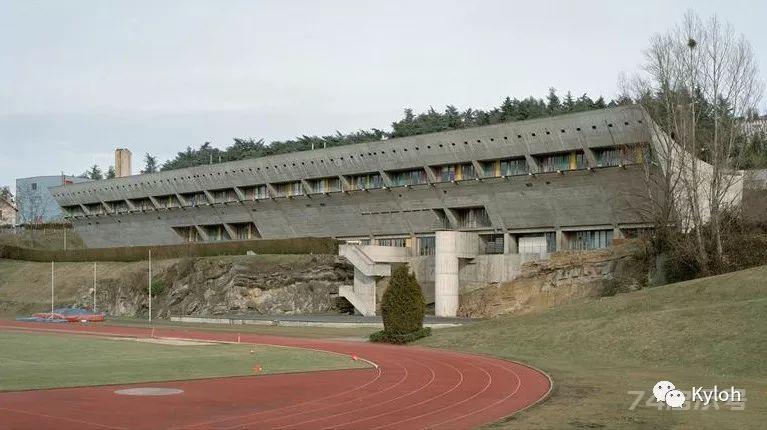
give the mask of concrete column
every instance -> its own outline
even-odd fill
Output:
[[[504,254],[518,254],[518,244],[516,235],[508,233],[504,233]]]
[[[556,251],[561,251],[566,249],[566,241],[564,232],[561,230],[557,229],[555,234],[556,240]]]
[[[437,231],[435,235],[435,312],[436,316],[448,317],[455,317],[457,313],[459,301],[459,278],[458,274],[459,270],[458,257],[456,251],[458,231]]]

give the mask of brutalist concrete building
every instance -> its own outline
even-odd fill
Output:
[[[340,250],[355,266],[355,284],[339,292],[363,314],[374,314],[382,292],[375,286],[390,273],[390,263],[409,262],[418,275],[428,299],[435,302],[437,315],[456,315],[460,288],[472,283],[511,280],[522,262],[562,249],[592,249],[608,246],[614,238],[630,236],[648,227],[645,172],[652,154],[653,130],[643,109],[629,106],[581,113],[279,155],[53,188],[52,192],[88,247],[174,244],[178,243],[317,236],[339,238],[349,243]]]

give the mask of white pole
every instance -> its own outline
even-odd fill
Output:
[[[94,260],[93,273],[93,311],[95,314],[96,310],[96,290],[97,286],[96,275],[97,264]]]
[[[148,276],[149,282],[148,288],[149,294],[149,322],[151,325],[152,319],[152,277],[151,256],[151,248],[149,251],[149,278]]]
[[[55,281],[54,272],[55,267],[53,261],[51,261],[51,313],[53,313],[54,309],[54,285]]]

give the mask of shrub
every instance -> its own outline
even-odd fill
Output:
[[[389,286],[382,298],[382,314],[384,326],[384,330],[386,337],[393,339],[399,336],[411,335],[422,330],[426,307],[423,295],[414,274],[410,273],[407,267],[403,265],[395,269],[390,279]]]
[[[398,344],[402,344],[411,342],[421,338],[426,337],[431,335],[431,327],[424,327],[414,332],[402,335],[390,334],[384,330],[372,333],[369,337],[370,342],[376,342]]]
[[[159,279],[157,280],[153,280],[152,285],[152,296],[155,297],[163,295],[166,291],[166,284],[163,280]],[[148,286],[144,286],[144,293],[147,294],[150,292]]]

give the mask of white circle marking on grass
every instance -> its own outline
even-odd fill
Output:
[[[162,396],[180,394],[184,392],[181,389],[169,388],[138,387],[140,388],[136,388],[124,389],[114,391],[114,393],[119,395],[138,396]]]

